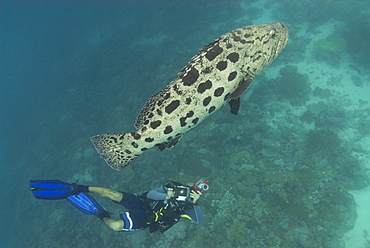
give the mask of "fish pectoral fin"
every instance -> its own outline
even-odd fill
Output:
[[[167,142],[159,143],[161,144],[156,144],[156,145],[160,151],[164,151],[162,150],[167,149],[175,146],[182,136],[182,135],[178,137],[171,140]]]
[[[230,100],[231,99],[235,99],[238,98],[246,91],[250,84],[253,80],[253,78],[249,78],[247,79],[243,79],[239,84],[235,91],[229,95]]]
[[[230,110],[232,114],[237,115],[240,105],[240,96],[246,91],[253,79],[252,77],[251,77],[247,79],[243,79],[239,84],[235,91],[230,94],[228,98],[230,99],[229,104],[231,108],[231,110]]]
[[[230,112],[235,115],[237,115],[240,105],[240,97],[239,97],[235,99],[231,99],[229,102],[230,108]]]

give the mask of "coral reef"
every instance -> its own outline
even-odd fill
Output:
[[[284,49],[284,61],[288,62],[289,63],[295,63],[300,62],[305,60],[307,48],[311,41],[311,39],[305,36],[296,36],[294,32],[293,37],[289,38],[292,42]],[[276,59],[280,59],[279,57]]]
[[[273,9],[273,15],[275,19],[279,20],[283,20],[292,24],[299,25],[307,22],[309,29],[314,31],[319,24],[330,21],[331,19],[335,19],[352,23],[354,16],[358,16],[361,8],[361,2],[356,2],[352,4],[346,4],[346,2],[333,0],[324,1],[316,0],[308,2],[298,1],[284,0]],[[269,5],[271,5],[278,3],[273,0],[269,0]]]
[[[343,37],[347,40],[348,44],[347,48],[349,55],[357,65],[361,67],[362,70],[366,70],[370,67],[370,63],[369,59],[370,55],[370,49],[368,40],[370,39],[370,24],[368,21],[370,17],[369,13],[364,12],[353,16],[354,19],[350,22],[346,23],[342,31]]]
[[[308,105],[305,112],[300,117],[302,121],[309,123],[314,123],[316,128],[321,129],[340,130],[346,127],[348,123],[348,119],[350,118],[349,112],[342,108],[339,108],[337,104],[333,103],[334,102],[328,103],[323,101],[319,101],[315,103]],[[320,96],[327,96],[331,93],[328,91],[318,90],[316,89],[316,95],[320,94]]]
[[[321,129],[317,130],[310,130],[307,135],[306,142],[305,140],[307,152],[310,154],[315,154],[319,153],[323,156],[328,156],[333,153],[336,152],[341,145],[341,141],[337,133],[327,129]]]
[[[312,55],[316,60],[324,62],[334,66],[338,66],[342,61],[342,55],[347,46],[347,42],[344,38],[340,37],[337,37],[336,33],[339,33],[339,31],[335,31],[334,33],[330,35],[325,38],[317,40],[313,43],[314,50],[312,51]]]
[[[298,105],[304,103],[309,97],[310,88],[307,75],[299,73],[297,66],[288,65],[280,69],[280,75],[275,79],[271,80],[273,85],[274,85],[276,94],[282,99],[287,100],[293,105]]]

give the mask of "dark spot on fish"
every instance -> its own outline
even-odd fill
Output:
[[[199,73],[198,70],[193,67],[192,67],[182,79],[183,84],[186,86],[190,86],[197,81],[198,77],[199,77]]]
[[[149,148],[141,148],[141,151],[145,151]]]
[[[165,99],[171,98],[170,97],[170,93],[166,93],[163,97]]]
[[[161,125],[161,121],[159,120],[157,121],[151,122],[150,125],[153,129],[155,129],[159,126]]]
[[[153,112],[149,113],[148,118],[151,118],[155,115],[152,113]]]
[[[142,124],[146,125],[149,124],[149,120],[145,120],[146,121]]]
[[[135,137],[133,138],[137,140],[141,138],[141,135],[137,133],[131,133],[132,137]]]
[[[152,138],[145,138],[145,141],[148,142],[153,142],[155,140]]]
[[[201,73],[207,74],[212,72],[212,67],[207,67],[201,71],[203,72]]]
[[[182,95],[182,91],[179,89],[179,85],[177,84],[176,83],[173,87],[174,91],[179,95]]]
[[[169,105],[168,104],[165,108],[166,113],[169,114],[171,113],[179,106],[180,102],[179,100],[176,100],[172,101]]]
[[[158,115],[162,116],[162,111],[159,109],[156,110]]]
[[[218,44],[212,47],[212,48],[208,50],[205,56],[209,61],[210,61],[214,60],[217,56],[223,52],[223,50]]]
[[[237,42],[241,40],[241,37],[236,35],[235,34],[233,38],[235,42],[236,40]]]
[[[242,40],[241,38],[240,43],[245,44],[247,43],[247,41],[243,39]]]
[[[163,100],[159,100],[157,103],[158,106],[161,106],[163,102]]]
[[[135,132],[130,134],[134,137],[135,140],[137,140],[141,138],[141,135]]]
[[[192,103],[191,102],[191,98],[186,98],[186,99],[185,103],[188,104]]]
[[[210,107],[210,108],[208,112],[211,113],[215,110],[215,108],[217,107],[214,106]]]
[[[231,53],[227,56],[227,60],[228,59],[232,62],[234,63],[238,61],[239,59],[239,54],[235,52]]]
[[[171,136],[166,139],[168,140],[172,140],[172,136]]]
[[[228,77],[228,81],[230,81],[234,80],[237,74],[237,72],[235,71],[233,72],[231,72]]]
[[[250,37],[254,36],[250,34],[246,34],[243,36],[247,39]]]
[[[147,127],[142,127],[141,130],[143,132],[145,132],[147,129]]]
[[[192,122],[195,126],[199,120],[199,118],[194,118],[192,121]]]
[[[194,114],[194,112],[193,111],[189,111],[186,116],[188,118],[192,117]]]
[[[206,80],[208,81],[199,84],[197,89],[198,93],[202,93],[206,91],[206,90],[211,88],[212,86],[212,82],[210,80]]]
[[[134,142],[132,142],[131,145],[135,148],[139,147],[138,146],[138,144]]]
[[[186,126],[186,122],[184,121],[186,121],[186,117],[181,117],[180,120],[180,126],[182,127]]]
[[[254,62],[260,59],[262,56],[263,55],[259,54],[258,55],[254,57],[252,61]]]
[[[226,46],[227,49],[229,49],[233,47],[231,43],[228,43]]]
[[[224,90],[224,88],[222,87],[217,88],[214,92],[214,96],[217,97],[221,96],[223,94]]]
[[[209,96],[207,97],[203,100],[203,105],[206,106],[210,103],[211,99],[211,97]]]
[[[168,134],[172,132],[173,130],[171,126],[166,126],[165,131],[164,129],[164,134]]]
[[[227,67],[227,61],[221,61],[219,62],[218,62],[217,66],[216,66],[218,70],[222,71],[226,69]]]
[[[129,154],[133,153],[127,149],[123,150],[128,154]]]

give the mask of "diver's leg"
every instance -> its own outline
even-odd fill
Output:
[[[123,199],[123,194],[120,192],[112,190],[112,189],[100,187],[88,186],[88,192],[94,193],[99,195],[103,197],[107,197],[114,201],[119,202]],[[100,218],[109,228],[115,231],[122,231],[124,224],[123,220],[115,220],[110,218],[108,213],[108,216]]]
[[[111,229],[115,231],[122,231],[124,226],[124,224],[123,220],[115,220],[108,218],[103,218],[103,222]]]
[[[120,192],[107,188],[99,187],[89,186],[88,188],[89,192],[91,192],[99,195],[103,197],[107,197],[114,201],[119,202],[122,200],[123,196],[124,195]]]

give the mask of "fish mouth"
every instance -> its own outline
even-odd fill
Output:
[[[289,39],[289,31],[287,27],[284,23],[280,22],[274,22],[272,24],[276,33],[279,37],[278,48],[276,49],[277,53],[276,56],[283,50],[287,43]]]

